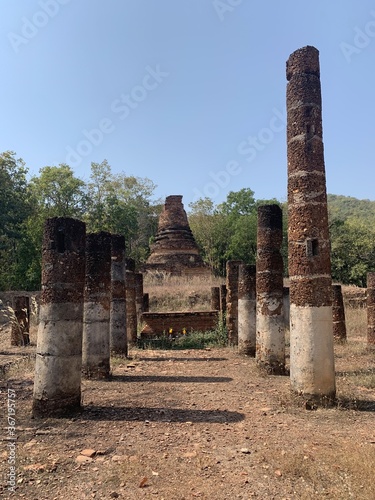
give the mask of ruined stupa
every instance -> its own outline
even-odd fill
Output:
[[[209,270],[203,261],[188,222],[187,216],[182,201],[182,195],[171,195],[166,198],[164,208],[159,219],[158,230],[151,248],[151,253],[145,266],[146,271],[168,272],[174,275],[194,275],[209,274]]]

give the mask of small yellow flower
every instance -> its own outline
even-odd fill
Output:
[[[171,328],[169,328],[169,334],[172,334],[173,333],[173,329]]]
[[[184,336],[186,333],[186,328],[183,328],[182,333]]]

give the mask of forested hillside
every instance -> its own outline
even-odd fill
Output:
[[[348,284],[354,284],[366,287],[366,274],[370,271],[375,271],[375,201],[365,200],[359,200],[355,198],[335,195],[328,195],[328,201],[330,221],[331,246],[332,250],[332,271],[334,279],[340,282]]]
[[[47,217],[65,216],[78,218],[86,222],[88,233],[103,230],[125,235],[127,247],[127,254],[135,259],[138,264],[145,261],[149,252],[149,245],[156,232],[159,213],[164,200],[155,200],[154,194],[155,186],[152,180],[124,174],[113,174],[107,161],[92,163],[89,180],[85,182],[77,177],[68,165],[46,166],[40,169],[39,175],[29,178],[26,164],[12,152],[3,152],[0,157],[0,290],[35,290],[40,288],[41,262],[41,243],[44,221]],[[224,203],[216,204],[209,198],[199,199],[187,207],[190,225],[205,261],[216,275],[224,275],[226,260],[237,259],[254,265],[256,257],[257,208],[260,204],[275,203],[282,207],[284,216],[284,241],[282,251],[287,276],[287,206],[274,199],[270,200],[256,199],[252,190],[247,187],[237,192],[229,192]],[[363,200],[342,196],[328,195],[332,254],[332,271],[334,280],[342,283],[366,286],[366,275],[368,271],[375,271],[375,201]],[[182,190],[177,185],[176,192]]]

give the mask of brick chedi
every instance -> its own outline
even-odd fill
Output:
[[[209,274],[208,268],[204,264],[189,225],[186,213],[183,206],[181,195],[171,195],[166,198],[164,209],[160,215],[158,229],[154,242],[151,247],[151,254],[146,263],[145,270],[150,271],[165,271],[175,275],[187,274],[192,275]]]

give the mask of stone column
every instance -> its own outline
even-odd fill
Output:
[[[106,232],[88,234],[86,240],[86,272],[84,298],[84,311],[83,334],[82,357],[82,371],[86,378],[108,378],[110,374],[110,302],[111,280],[111,234]]]
[[[236,260],[227,261],[226,268],[226,282],[227,296],[226,323],[228,335],[228,341],[230,345],[238,345],[238,277],[239,267],[242,261]]]
[[[225,284],[221,285],[220,286],[220,309],[222,314],[226,313],[226,301],[227,289]]]
[[[238,295],[238,350],[240,354],[255,356],[256,346],[256,266],[252,265],[241,264],[239,268]]]
[[[333,346],[332,315],[332,288],[325,171],[322,132],[320,74],[319,61],[319,53],[316,48],[308,46],[293,52],[287,62],[287,130],[288,152],[288,245],[290,288],[290,362],[291,389],[296,392],[311,396],[314,399],[332,399],[335,395],[335,376]]]
[[[84,223],[70,218],[50,218],[45,222],[42,246],[42,291],[40,300],[39,323],[37,342],[32,415],[38,418],[57,416],[80,408],[81,404],[82,325],[83,319],[83,299],[85,268],[85,242],[86,228]]]
[[[369,346],[375,346],[375,272],[369,272],[367,275],[367,315],[368,325],[367,342]]]
[[[220,288],[218,287],[211,287],[211,310],[220,310]]]
[[[347,336],[346,329],[345,312],[343,299],[342,288],[340,284],[332,285],[332,305],[333,327],[333,335],[335,340],[342,341],[346,341]]]
[[[140,322],[141,317],[143,310],[143,274],[141,273],[136,273],[135,276],[135,291],[136,305],[137,323]]]
[[[127,330],[127,334],[128,344],[135,345],[137,341],[137,319],[136,302],[135,279],[135,261],[130,258],[126,258],[126,274],[125,278],[126,290],[126,300]]]
[[[289,332],[290,328],[290,299],[289,286],[284,286],[283,289],[283,308],[284,322],[284,326]]]
[[[149,293],[144,293],[143,296],[143,312],[149,312]]]
[[[256,355],[257,363],[271,373],[276,374],[283,374],[285,370],[285,334],[283,308],[283,261],[281,253],[282,237],[282,210],[277,204],[259,206],[258,211],[257,240],[257,273],[256,284],[257,306],[257,336]]]
[[[110,349],[112,353],[122,356],[127,356],[127,343],[126,320],[126,301],[125,278],[125,237],[121,235],[112,235],[111,240],[111,295],[110,318]]]

